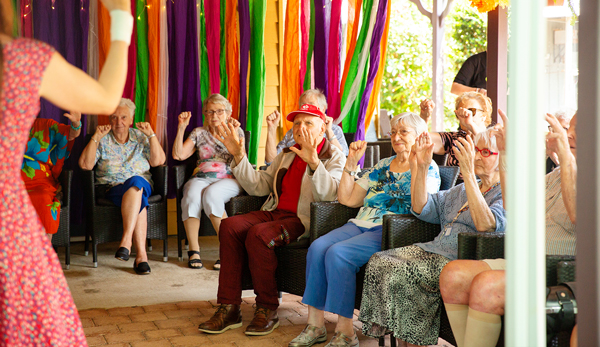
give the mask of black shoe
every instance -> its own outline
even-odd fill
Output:
[[[128,261],[130,252],[127,248],[123,247],[121,247],[116,251],[115,256],[115,258],[124,261]]]
[[[135,260],[133,266],[135,272],[139,275],[147,275],[151,273],[151,270],[149,266],[148,262],[140,262],[137,266]]]
[[[198,251],[188,251],[188,259],[189,257],[188,263],[188,267],[195,269],[202,269],[203,267],[202,260],[200,259],[190,259],[192,255],[198,254],[200,257],[200,252]],[[199,264],[199,266],[193,266],[193,264]]]

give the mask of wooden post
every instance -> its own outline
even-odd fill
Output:
[[[507,9],[499,7],[488,13],[487,48],[487,95],[491,98],[493,107],[492,122],[497,122],[498,118],[497,109],[507,110],[507,86],[508,64],[508,22]]]

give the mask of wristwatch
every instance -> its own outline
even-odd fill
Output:
[[[358,166],[357,169],[354,171],[352,171],[348,170],[345,166],[344,168],[344,172],[348,173],[350,176],[355,177],[357,176],[358,172]]]

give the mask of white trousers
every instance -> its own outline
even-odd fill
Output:
[[[202,178],[192,177],[184,186],[183,198],[181,203],[182,213],[182,220],[184,221],[191,217],[200,219],[203,209],[209,218],[211,215],[221,218],[225,211],[225,203],[229,202],[231,198],[240,194],[242,189],[237,180],[228,178]]]

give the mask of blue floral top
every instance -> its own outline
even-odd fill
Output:
[[[95,160],[97,164],[96,171],[96,184],[107,184],[113,186],[121,184],[133,176],[141,176],[153,185],[150,172],[150,146],[148,138],[140,130],[129,128],[129,139],[125,144],[120,144],[114,137],[112,130],[105,136],[101,139],[96,152]]]
[[[396,155],[382,160],[368,172],[363,175],[356,183],[367,191],[363,206],[356,217],[349,221],[361,227],[372,227],[382,224],[382,219],[385,214],[409,214],[411,207],[411,172],[395,173],[390,170],[390,166]],[[436,163],[432,161],[428,171],[427,186],[428,193],[435,193],[439,191],[441,180],[438,167]]]

